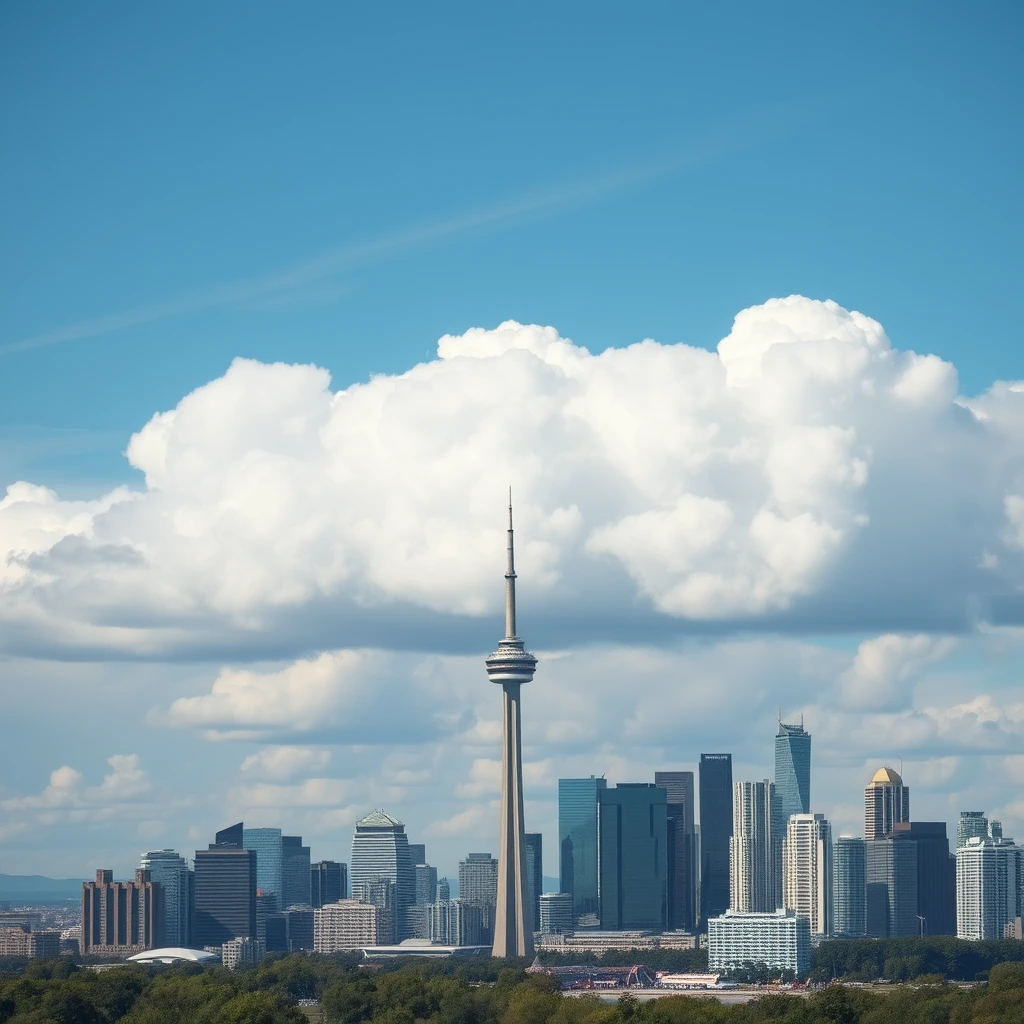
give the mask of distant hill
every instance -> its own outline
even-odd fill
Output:
[[[36,875],[25,876],[4,874],[0,873],[0,901],[5,901],[22,904],[51,902],[80,897],[83,879],[57,879]]]

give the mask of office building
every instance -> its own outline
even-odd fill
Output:
[[[347,898],[314,910],[314,948],[316,952],[326,954],[358,949],[366,947],[390,943],[390,929],[383,909],[377,905]]]
[[[870,841],[886,838],[892,833],[894,823],[910,821],[910,807],[909,788],[905,786],[901,777],[896,771],[888,767],[882,767],[875,774],[865,791],[865,840]]]
[[[80,949],[83,956],[98,955],[125,956],[153,948],[156,931],[156,894],[148,870],[136,869],[134,881],[114,881],[111,870],[97,870],[95,881],[82,883],[82,935]]]
[[[422,863],[415,866],[414,871],[414,905],[422,907],[437,901],[437,892],[438,884],[437,869],[430,865]]]
[[[525,833],[527,892],[527,905],[530,912],[528,926],[531,931],[539,930],[539,902],[543,887],[543,841],[541,833]]]
[[[266,952],[288,952],[288,947],[286,922],[283,914],[277,913],[265,919],[263,923],[262,941]],[[260,923],[258,919],[257,926],[258,933],[260,928]]]
[[[896,835],[885,838],[866,842],[866,936],[872,938],[919,936],[922,930],[917,914],[918,899],[917,880],[917,850],[915,841]]]
[[[311,876],[310,849],[302,844],[302,838],[297,836],[282,836],[283,867],[283,884],[282,907],[300,906],[309,907],[311,903]]]
[[[305,951],[310,951],[314,949],[314,928],[315,914],[314,910],[308,907],[298,907],[284,911],[283,916],[285,928],[286,947],[290,952]]]
[[[599,790],[598,797],[599,874],[599,916],[601,929],[607,931],[638,929],[663,930],[667,925],[667,794],[665,789],[649,783],[621,783],[616,786]]]
[[[348,897],[347,863],[325,860],[312,865],[310,869],[310,905],[315,909],[327,903],[333,903]]]
[[[405,937],[401,932],[405,919],[405,909],[413,903],[415,887],[413,868],[410,860],[404,824],[381,810],[375,810],[356,823],[350,863],[350,882],[353,895],[358,897],[365,884],[387,879],[395,884],[395,904],[392,921],[397,930],[393,939],[383,939],[384,942],[397,941]]]
[[[778,818],[774,804],[776,798],[775,787],[769,780],[758,782],[738,782],[734,784],[733,805],[733,827],[730,839],[730,909],[747,912],[763,913],[777,910],[781,904],[781,880],[780,847],[775,835]]]
[[[265,943],[261,940],[246,937],[233,939],[221,944],[221,962],[224,967],[230,970],[242,969],[255,966],[261,962],[266,951]]]
[[[484,908],[477,904],[466,903],[461,899],[431,904],[426,908],[428,920],[428,937],[430,941],[443,945],[458,946],[475,946],[484,945],[486,941],[486,933],[484,925]]]
[[[1021,884],[1022,880],[1021,861],[1022,851],[1009,839],[971,836],[956,852],[957,938],[970,940],[1002,939],[1009,925],[1014,925],[1021,914],[1022,904]]]
[[[893,825],[893,838],[915,842],[917,862],[917,915],[920,935],[956,935],[956,876],[955,861],[950,854],[945,822],[898,822]]]
[[[666,790],[667,799],[668,871],[668,896],[667,927],[671,930],[693,931],[696,927],[697,861],[694,808],[695,802],[694,773],[690,771],[661,771],[655,773],[655,785]]]
[[[417,865],[427,863],[425,852],[425,844],[419,843],[416,844],[410,843],[408,845],[410,861],[414,868]]]
[[[428,908],[429,904],[424,905],[413,905],[406,909],[406,931],[409,938],[414,939],[429,939],[429,917]]]
[[[497,957],[533,955],[532,915],[528,907],[521,739],[521,687],[533,679],[537,661],[525,648],[524,641],[517,635],[516,614],[513,523],[510,492],[507,538],[507,560],[505,578],[505,635],[499,642],[497,650],[486,659],[489,680],[503,688],[503,714],[501,812],[499,827],[499,874],[493,932],[493,955]]]
[[[597,815],[598,795],[608,787],[605,779],[592,776],[585,779],[558,779],[559,859],[560,891],[572,893],[574,901],[575,918],[598,913],[598,856]]]
[[[489,853],[469,853],[465,860],[459,862],[459,899],[464,902],[480,906],[494,906],[497,900],[498,872],[499,862]]]
[[[708,969],[713,972],[739,969],[751,964],[774,971],[791,971],[799,977],[807,973],[811,964],[811,934],[808,919],[788,910],[781,909],[771,913],[749,913],[731,910],[708,921]]]
[[[540,896],[539,907],[539,931],[547,935],[568,933],[574,930],[574,910],[572,893],[545,893]]]
[[[0,927],[0,958],[9,957],[51,959],[61,956],[61,933],[55,930],[31,931],[16,927]]]
[[[866,848],[864,839],[849,837],[840,837],[836,842],[833,853],[833,896],[834,934],[839,937],[858,938],[866,935]]]
[[[279,916],[278,895],[271,893],[263,893],[261,889],[257,889],[256,900],[256,938],[263,943],[265,948],[274,948],[267,945],[267,920]]]
[[[215,843],[195,853],[193,943],[198,948],[219,947],[235,938],[256,938],[257,852],[243,846],[244,830],[241,822],[217,833]]]
[[[243,828],[243,848],[256,852],[257,889],[267,896],[273,896],[279,910],[284,908],[283,895],[284,891],[283,876],[283,840],[281,828]]]
[[[786,837],[783,846],[783,898],[785,908],[809,920],[810,935],[820,937],[831,936],[833,929],[833,849],[830,823],[820,814],[793,814],[788,821]]]
[[[802,718],[799,725],[785,724],[780,719],[778,732],[775,739],[775,783],[777,804],[776,811],[784,833],[790,816],[797,813],[806,814],[810,812],[811,735],[804,729]]]
[[[982,811],[965,811],[960,814],[957,830],[957,848],[964,846],[970,838],[982,838],[999,839],[1003,838],[1002,822],[995,820],[989,820]]]
[[[451,898],[450,883],[447,878],[443,878],[438,881],[436,902],[448,902]]]
[[[733,788],[731,754],[701,754],[699,769],[700,870],[700,915],[702,928],[710,918],[720,916],[729,906],[730,869],[729,864],[729,841],[732,834],[733,814],[732,808]]]
[[[140,868],[148,872],[155,886],[157,934],[154,940],[155,948],[189,948],[191,941],[192,899],[192,876],[185,859],[174,850],[166,849],[142,854]]]
[[[387,943],[397,942],[401,927],[407,920],[408,907],[400,908],[397,903],[397,887],[393,881],[383,877],[373,882],[363,882],[352,894],[361,901],[375,905],[382,911],[381,922],[381,941]],[[399,921],[400,914],[403,919]]]

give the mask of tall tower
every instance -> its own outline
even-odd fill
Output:
[[[506,630],[497,650],[485,661],[489,679],[503,687],[502,793],[499,850],[498,886],[492,955],[497,957],[533,955],[532,916],[527,907],[528,894],[522,778],[520,686],[533,680],[537,659],[525,650],[524,642],[516,635],[515,581],[511,495],[510,493],[507,541],[506,600],[505,604]]]
[[[876,772],[865,791],[865,839],[869,841],[886,838],[892,834],[894,823],[909,822],[909,787],[905,786],[901,777],[896,771],[888,767],[883,767]]]

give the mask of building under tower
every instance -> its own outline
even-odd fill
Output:
[[[357,899],[369,898],[378,903],[380,896],[370,896],[370,891],[381,882],[390,883],[394,885],[393,904],[390,908],[392,926],[395,930],[394,939],[401,939],[405,937],[401,932],[404,927],[406,908],[413,904],[415,892],[415,881],[404,824],[381,810],[375,810],[356,823],[349,869],[349,874],[352,896]]]
[[[865,790],[865,839],[869,841],[887,838],[891,835],[895,823],[910,822],[909,802],[909,787],[905,786],[899,773],[889,767],[882,767],[875,774]]]

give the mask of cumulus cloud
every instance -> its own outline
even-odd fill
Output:
[[[241,771],[265,778],[277,780],[286,780],[300,774],[305,774],[324,770],[332,758],[329,750],[298,746],[274,746],[264,748],[254,754],[247,756],[241,764]]]
[[[119,490],[90,502],[69,502],[29,483],[14,483],[0,506],[0,548],[5,556],[1,644],[16,650],[124,651],[141,656],[188,656],[231,641],[258,659],[333,645],[463,646],[481,636],[473,620],[499,610],[502,553],[500,502],[509,481],[517,492],[520,574],[550,643],[610,636],[632,641],[649,631],[759,624],[778,629],[962,630],[989,614],[990,602],[1022,591],[1019,496],[1024,490],[1024,389],[1002,384],[975,399],[957,398],[956,370],[938,357],[897,350],[876,320],[829,303],[793,296],[743,310],[716,351],[647,341],[594,354],[548,327],[505,324],[441,338],[436,359],[335,392],[322,368],[236,360],[226,373],[152,418],[131,440],[125,455],[146,480],[143,490]]]
[[[956,645],[953,638],[937,638],[921,634],[910,636],[888,634],[862,642],[859,646],[853,662],[840,679],[840,691],[843,702],[850,708],[870,710],[898,710],[910,706],[915,684],[926,668],[947,656]]]

